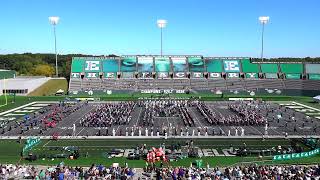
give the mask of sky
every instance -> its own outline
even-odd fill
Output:
[[[168,21],[167,27],[163,29],[163,55],[184,55],[223,56],[259,57],[261,52],[261,35],[262,27],[258,20],[258,16],[270,16],[270,22],[265,26],[264,57],[320,57],[320,0],[0,0],[0,54],[21,53],[27,52],[36,53],[54,53],[54,42],[53,29],[48,20],[48,16],[60,16],[60,21],[56,27],[57,37],[57,48],[59,54],[81,54],[104,55],[112,54],[123,55],[146,54],[160,54],[160,30],[155,23],[159,19],[164,19]]]

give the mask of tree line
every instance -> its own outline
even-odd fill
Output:
[[[285,57],[281,57],[279,58],[273,58],[267,59],[269,58],[263,58],[263,61],[266,62],[270,61],[273,62],[316,62],[320,63],[320,57],[315,57],[313,58],[309,57],[299,58]],[[252,61],[257,62],[262,62],[261,58],[252,58]]]
[[[50,77],[55,75],[55,54],[40,54],[25,53],[21,54],[14,54],[0,55],[0,69],[4,69],[15,70],[19,76],[27,75],[28,76],[46,76]],[[72,57],[94,57],[93,55],[77,54],[68,54],[64,55],[58,55],[58,71],[60,77],[64,77],[69,81],[70,75]],[[278,58],[264,59],[264,62],[272,61],[275,62],[320,62],[320,57],[313,58],[309,57],[303,58]],[[261,61],[261,59],[257,58],[252,58],[253,61]],[[109,56],[116,57],[113,54]]]
[[[44,76],[51,77],[55,75],[55,54],[40,54],[24,53],[22,54],[14,54],[0,55],[0,69],[16,70],[18,76]],[[58,72],[60,77],[65,77],[69,81],[70,75],[72,57],[87,57],[93,55],[73,54],[69,54],[65,55],[58,55]]]

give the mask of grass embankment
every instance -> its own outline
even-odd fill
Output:
[[[68,88],[68,84],[66,79],[51,79],[30,93],[29,92],[28,96],[48,96],[53,95],[60,89],[64,90],[64,92],[67,92]]]

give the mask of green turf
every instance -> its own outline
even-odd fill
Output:
[[[148,148],[155,147],[159,147],[164,142],[168,148],[173,144],[185,145],[186,141],[181,139],[161,140],[144,139],[122,140],[104,140],[98,139],[96,140],[69,140],[49,141],[44,141],[35,148],[34,148],[32,152],[39,155],[39,156],[43,157],[49,154],[59,154],[63,152],[60,150],[50,150],[51,147],[56,147],[75,146],[79,147],[80,156],[84,156],[88,153],[92,157],[101,157],[107,152],[113,149],[123,149],[134,148],[140,145],[146,144]],[[200,148],[214,148],[220,151],[220,153],[222,149],[228,149],[231,145],[236,148],[243,147],[245,142],[245,145],[251,149],[255,149],[259,150],[267,148],[271,148],[279,145],[279,144],[285,147],[289,145],[289,141],[281,139],[277,140],[273,140],[273,139],[262,141],[260,139],[238,140],[240,139],[228,139],[226,144],[226,139],[194,139],[194,145]]]
[[[16,141],[12,140],[0,140],[0,163],[18,163],[16,162],[43,165],[56,165],[62,161],[68,165],[89,166],[93,163],[99,164],[110,165],[114,162],[117,162],[121,164],[128,162],[129,166],[134,167],[145,167],[145,160],[128,160],[124,157],[108,159],[105,154],[107,152],[114,148],[133,148],[141,144],[147,144],[147,148],[152,146],[159,147],[160,143],[164,143],[168,146],[173,143],[179,143],[183,145],[186,141],[181,139],[171,140],[152,140],[148,139],[132,140],[117,140],[62,140],[54,141],[44,140],[30,151],[40,157],[37,161],[32,162],[24,161],[26,160],[19,161],[22,147],[24,142],[20,144]],[[226,139],[198,139],[194,141],[195,146],[202,148],[214,148],[218,150],[229,148],[231,144],[236,148],[242,147],[245,142],[249,149],[261,149],[270,148],[279,145],[286,147],[289,143],[289,141],[284,139],[271,139],[263,141],[256,139],[241,140],[233,139],[228,139],[226,144]],[[250,162],[260,161],[256,154],[249,157],[205,157],[201,158],[205,164],[209,163],[210,166],[228,166],[236,164],[242,164]],[[52,154],[60,154],[64,152],[60,150],[50,150],[50,146],[56,146],[60,147],[69,146],[78,146],[81,157],[76,160],[62,159],[58,158],[54,159],[48,158],[43,159],[43,157]],[[272,162],[270,157],[264,157],[264,163],[295,163],[299,162],[305,164],[312,164],[320,160],[320,156],[292,161],[282,161]],[[188,158],[174,162],[170,162],[170,165],[175,166],[188,166],[198,158]]]

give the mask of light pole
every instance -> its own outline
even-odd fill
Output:
[[[262,36],[261,49],[262,47],[261,52],[261,60],[263,61],[264,46],[264,29],[265,23],[266,25],[269,21],[269,16],[261,16],[260,15],[259,20],[262,25]]]
[[[166,27],[167,21],[165,20],[157,20],[157,24],[160,29],[161,29],[161,57],[163,55],[163,51],[162,46],[163,42],[162,33],[162,29]]]
[[[49,21],[53,26],[54,33],[55,47],[55,53],[56,63],[55,61],[56,67],[56,75],[58,78],[58,68],[57,53],[56,38],[56,25],[57,25],[59,21],[59,17],[55,16],[51,16],[53,17],[49,17]]]

